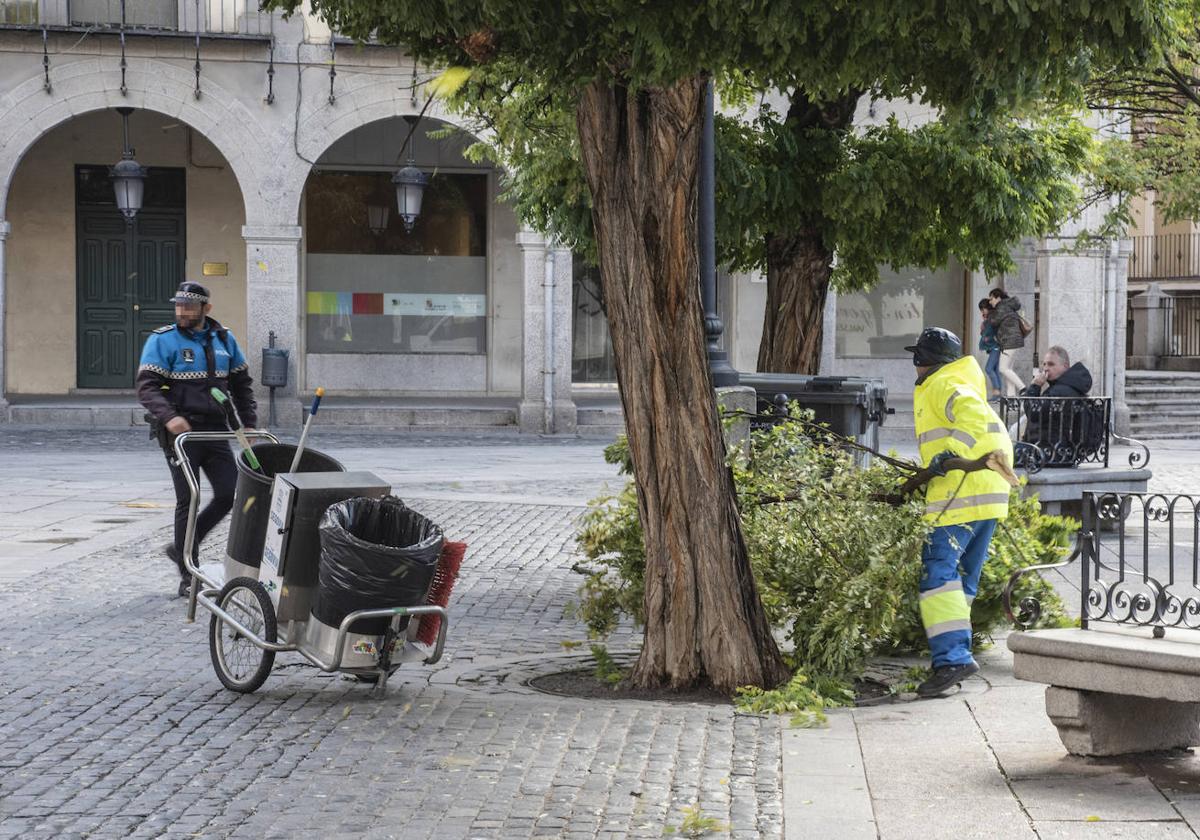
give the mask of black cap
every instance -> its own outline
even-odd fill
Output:
[[[174,297],[170,298],[170,302],[177,303],[194,303],[205,304],[210,302],[210,297],[209,290],[201,284],[190,281],[184,281],[180,285]]]
[[[913,366],[932,366],[954,361],[962,356],[962,343],[958,336],[948,330],[938,327],[929,327],[922,331],[915,345],[904,347],[906,351],[913,353]]]

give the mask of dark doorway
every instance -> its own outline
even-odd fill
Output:
[[[132,388],[143,343],[152,330],[173,320],[173,306],[169,301],[184,276],[186,218],[185,170],[173,168],[149,168],[142,210],[130,226],[116,207],[107,166],[76,166],[77,343],[77,383],[80,388]]]

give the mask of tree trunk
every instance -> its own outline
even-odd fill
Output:
[[[582,93],[577,112],[583,160],[591,193],[602,283],[636,484],[646,551],[644,643],[631,678],[636,686],[679,688],[709,686],[730,694],[739,685],[774,686],[787,675],[765,617],[750,568],[707,364],[699,294],[696,220],[698,147],[704,79],[691,78],[667,87],[633,91],[623,86],[593,82]]]
[[[818,374],[823,336],[823,317],[832,268],[832,254],[823,244],[819,233],[814,230],[790,234],[772,234],[767,236],[767,300],[757,365],[759,371],[805,374]]]
[[[815,221],[796,230],[771,233],[766,236],[767,272],[767,300],[757,365],[758,372],[816,374],[820,365],[824,309],[832,272],[833,248],[825,242]],[[864,92],[852,89],[837,99],[825,102],[813,102],[800,90],[796,90],[790,103],[786,123],[794,131],[800,155],[809,141],[808,133],[814,129],[844,133],[852,126],[856,106]]]

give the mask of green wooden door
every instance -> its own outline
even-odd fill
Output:
[[[151,169],[147,183],[145,205],[132,226],[127,224],[112,202],[106,167],[77,167],[77,224],[77,383],[80,388],[132,388],[143,343],[152,330],[173,320],[173,305],[168,301],[184,277],[185,219],[183,196],[183,170]]]

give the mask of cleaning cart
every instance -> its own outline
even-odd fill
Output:
[[[177,437],[173,446],[191,493],[185,537],[185,561],[192,578],[187,607],[188,622],[194,621],[198,605],[210,612],[209,641],[213,667],[225,688],[245,694],[257,690],[270,674],[277,652],[295,652],[322,671],[348,673],[384,692],[389,675],[404,662],[436,663],[442,655],[448,622],[445,606],[465,545],[445,542],[440,528],[392,496],[390,486],[369,471],[346,471],[334,460],[308,450],[293,471],[271,473],[273,463],[283,470],[292,452],[267,431],[242,431],[239,471],[255,463],[254,480],[239,484],[229,544],[222,564],[197,565],[192,562],[199,497],[199,481],[183,447],[189,440],[238,440],[234,432],[186,432]],[[261,461],[253,455],[249,440],[265,441],[252,448],[267,455]],[[270,481],[269,501],[261,488]]]

